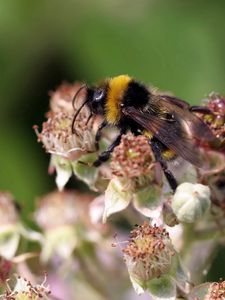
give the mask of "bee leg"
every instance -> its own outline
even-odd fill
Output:
[[[107,126],[107,122],[105,121],[103,121],[99,127],[96,134],[95,139],[95,146],[96,150],[99,150],[99,142],[101,138],[102,133],[102,129],[106,127]]]
[[[159,162],[164,173],[171,188],[173,188],[172,189],[174,193],[176,189],[178,184],[175,178],[171,172],[168,168],[166,161],[163,158],[161,154],[161,150],[158,142],[159,141],[154,138],[150,140],[149,139],[149,143],[153,152],[154,155],[157,162]]]
[[[192,112],[197,112],[205,114],[210,114],[212,113],[210,109],[208,107],[200,106],[192,106],[188,109]]]
[[[118,135],[114,141],[108,148],[108,149],[101,153],[98,157],[96,161],[94,161],[92,165],[96,167],[100,166],[101,164],[105,162],[109,159],[110,155],[113,151],[116,146],[120,144],[121,139],[122,135],[126,132],[123,130],[122,129],[119,135]]]

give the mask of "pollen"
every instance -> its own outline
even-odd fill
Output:
[[[84,101],[85,91],[82,91],[76,99],[74,105],[72,104],[74,96],[81,86],[81,84],[79,83],[70,84],[64,83],[54,91],[50,92],[50,110],[46,115],[47,120],[43,122],[41,132],[39,132],[37,125],[33,126],[38,138],[38,142],[41,142],[48,153],[57,155],[64,158],[72,160],[78,158],[83,154],[95,150],[94,143],[95,135],[98,127],[96,125],[100,122],[94,118],[90,118],[90,110],[85,106],[78,116],[74,125],[77,134],[72,134],[72,124],[74,115]]]
[[[109,83],[107,100],[106,101],[106,118],[109,124],[117,124],[120,119],[121,115],[121,110],[120,106],[123,100],[124,93],[127,89],[128,85],[132,79],[132,78],[127,75],[122,75],[109,79],[108,83]]]
[[[116,147],[112,155],[111,169],[114,176],[115,175],[121,177],[134,178],[149,173],[153,159],[153,155],[147,139],[146,137],[141,135],[139,136],[135,136],[129,133],[122,137],[120,145]]]
[[[37,126],[34,127],[35,130],[38,137],[38,142],[42,142],[44,147],[47,152],[65,157],[66,158],[71,158],[79,153],[83,153],[94,150],[94,138],[95,134],[92,132],[93,126],[93,119],[87,125],[87,115],[84,111],[79,115],[77,119],[76,126],[77,135],[71,133],[71,126],[73,118],[73,115],[63,111],[56,112],[50,111],[47,115],[47,120],[42,125],[42,130],[39,134]]]
[[[225,281],[220,281],[222,282],[215,282],[210,285],[208,293],[205,298],[205,300],[224,300],[225,298]]]
[[[51,298],[48,297],[50,293],[51,293],[49,287],[45,285],[46,283],[46,277],[43,282],[43,283],[35,285],[32,285],[30,281],[17,275],[16,276],[16,284],[13,290],[8,286],[6,292],[1,299],[10,300],[38,300],[43,299],[47,300]]]

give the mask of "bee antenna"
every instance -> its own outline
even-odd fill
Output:
[[[75,114],[73,118],[72,125],[71,124],[72,132],[72,133],[76,133],[74,134],[78,135],[74,127],[75,122],[77,117],[84,106],[87,104],[88,100],[88,98],[79,108]]]
[[[83,89],[87,87],[86,83],[85,85],[84,83],[77,91],[74,96],[72,100],[72,105],[75,111],[76,108],[75,107],[75,101],[78,95],[81,91]]]
[[[75,133],[77,135],[78,135],[74,127],[75,122],[77,117],[79,114],[81,110],[88,101],[87,99],[85,102],[81,104],[81,105],[76,112],[73,118],[73,119],[71,126],[73,135]],[[72,100],[72,105],[74,109],[75,110],[76,110],[75,105],[75,101],[78,95],[81,91],[83,89],[87,87],[86,83],[85,85],[84,83],[77,91],[74,96]]]

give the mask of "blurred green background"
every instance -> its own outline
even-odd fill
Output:
[[[0,90],[1,94],[0,127],[1,146],[0,151],[0,188],[12,191],[18,200],[32,208],[33,199],[54,187],[54,180],[47,175],[48,158],[37,142],[31,125],[40,124],[44,119],[44,114],[48,109],[48,91],[54,89],[63,81],[83,80],[92,83],[107,76],[126,73],[162,89],[171,91],[176,95],[193,103],[197,103],[211,91],[225,92],[225,1],[142,0],[138,1],[122,0],[88,0],[84,1],[80,0],[42,0],[36,1],[22,0],[0,1]]]
[[[37,142],[31,125],[41,124],[44,119],[44,114],[48,109],[48,91],[54,89],[63,81],[81,80],[92,83],[106,77],[124,73],[158,87],[162,90],[171,91],[176,95],[193,103],[197,103],[211,91],[225,92],[225,1],[189,0],[107,0],[41,0],[37,1],[23,0],[0,1],[0,95],[1,99],[0,120],[0,190],[10,190],[22,205],[25,214],[33,209],[35,197],[49,191],[55,187],[54,178],[48,176],[47,171],[49,158]]]

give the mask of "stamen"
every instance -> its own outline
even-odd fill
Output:
[[[93,113],[91,111],[90,114],[88,117],[85,125],[87,126],[89,122],[93,115]]]

